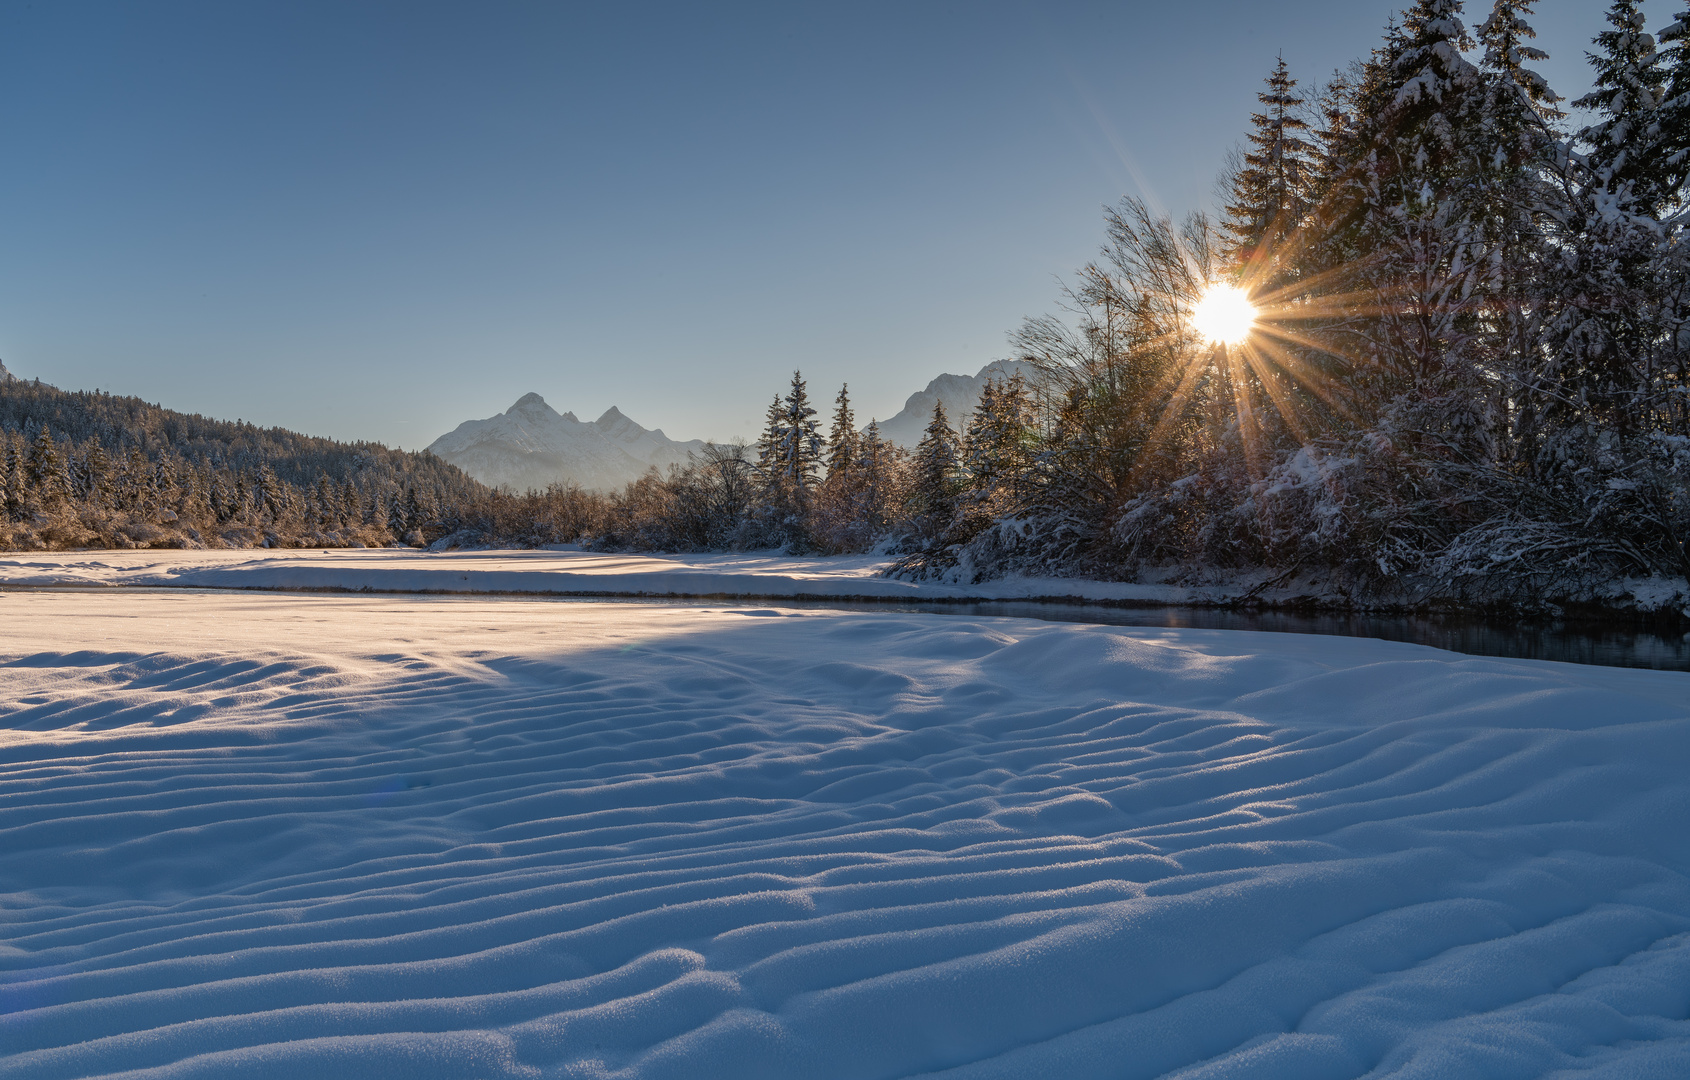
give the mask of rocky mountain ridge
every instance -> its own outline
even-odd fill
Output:
[[[935,403],[942,402],[951,426],[961,431],[977,405],[986,382],[993,379],[1004,380],[1018,372],[1030,380],[1035,372],[1032,366],[1021,361],[1001,360],[987,365],[974,375],[941,374],[930,382],[925,389],[910,395],[903,409],[893,417],[879,423],[880,434],[890,441],[912,449],[920,442],[931,419]]]
[[[502,414],[466,422],[434,441],[427,449],[485,484],[521,491],[544,488],[553,483],[574,482],[585,488],[603,491],[617,490],[654,467],[686,462],[689,453],[703,449],[703,440],[670,440],[660,429],[647,430],[613,406],[595,421],[583,422],[571,412],[557,413],[536,393],[526,394]]]

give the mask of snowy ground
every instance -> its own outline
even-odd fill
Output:
[[[571,550],[500,550],[433,554],[401,549],[331,550],[98,551],[75,553],[0,554],[0,586],[127,585],[245,588],[607,595],[783,597],[864,597],[902,599],[1020,599],[1058,597],[1188,603],[1210,598],[1207,592],[1179,587],[1065,579],[1019,577],[973,585],[895,581],[878,575],[895,560],[880,556],[792,557],[773,553],[678,555],[601,554]]]
[[[1108,627],[930,615],[474,598],[105,591],[0,592],[0,1078],[129,1077],[1062,1077],[1677,1077],[1690,1069],[1690,675],[1475,658],[1366,639]]]

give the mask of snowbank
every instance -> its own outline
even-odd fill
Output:
[[[361,591],[777,598],[1003,599],[1074,598],[1179,604],[1201,602],[1212,594],[1184,587],[1047,578],[1013,578],[970,585],[897,581],[878,576],[893,560],[878,556],[792,557],[769,553],[665,556],[510,550],[429,553],[392,549],[337,550],[327,551],[108,551],[0,556],[0,586],[126,585],[130,586],[340,590]]]
[[[873,613],[417,597],[41,591],[0,593],[0,1078],[137,1077],[1036,1077],[1676,1077],[1690,1074],[1690,675],[1481,659],[1381,641]]]

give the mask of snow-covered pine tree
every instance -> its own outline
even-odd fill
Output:
[[[209,496],[209,479],[206,469],[186,465],[180,471],[180,496],[177,512],[181,517],[201,526],[210,524],[213,516]]]
[[[83,499],[95,508],[104,508],[109,505],[112,492],[112,468],[109,456],[98,439],[92,439],[83,454],[81,463],[82,473]]]
[[[412,533],[422,529],[425,521],[423,502],[416,485],[407,485],[403,501],[403,514],[404,532],[401,537],[407,537]]]
[[[895,509],[900,499],[902,472],[907,453],[883,437],[876,421],[872,420],[858,441],[858,457],[853,469],[856,486],[852,515],[863,527],[865,540],[872,540],[882,535],[892,526]]]
[[[243,472],[234,474],[230,507],[230,520],[243,524],[256,524],[257,510],[258,505],[252,483],[244,472]]]
[[[1548,53],[1530,43],[1538,36],[1526,19],[1533,11],[1537,0],[1495,0],[1491,14],[1479,30],[1478,43],[1484,49],[1482,69],[1497,75],[1499,84],[1493,91],[1513,95],[1526,111],[1544,121],[1560,119],[1563,115],[1556,105],[1562,99],[1550,87],[1546,79],[1527,65],[1548,60]],[[1529,154],[1535,149],[1529,142],[1524,149]]]
[[[1690,177],[1690,7],[1686,7],[1655,35],[1659,49],[1661,67],[1665,76],[1665,97],[1658,111],[1663,171],[1667,173],[1670,190],[1675,202],[1681,205],[1682,188]]]
[[[1538,421],[1529,441],[1537,473],[1568,478],[1587,475],[1603,438],[1631,439],[1644,424],[1648,388],[1657,373],[1662,340],[1660,260],[1668,249],[1659,214],[1676,196],[1676,181],[1661,123],[1666,87],[1662,61],[1635,0],[1615,0],[1605,16],[1610,28],[1597,34],[1589,61],[1596,70],[1596,89],[1573,104],[1596,115],[1576,136],[1589,152],[1570,161],[1568,200],[1551,219],[1560,252],[1547,285],[1545,348],[1547,362],[1535,383]]]
[[[54,509],[69,495],[66,471],[66,461],[45,424],[39,430],[29,450],[25,463],[25,471],[27,486],[33,502],[44,509]]]
[[[268,516],[268,523],[275,525],[281,524],[289,517],[292,506],[291,494],[284,486],[284,482],[279,479],[267,461],[260,466],[257,485],[254,494],[254,501],[259,512]]]
[[[363,522],[364,514],[361,495],[351,476],[346,476],[339,486],[338,498],[342,523],[347,526],[355,526]]]
[[[911,493],[913,516],[924,542],[930,545],[942,543],[956,515],[960,461],[958,437],[948,421],[942,401],[935,401],[933,414],[913,457]]]
[[[825,451],[826,476],[818,485],[811,507],[811,532],[817,546],[824,550],[838,552],[860,550],[870,539],[856,512],[858,478],[856,469],[861,439],[857,432],[846,386],[842,386],[837,397]]]
[[[159,459],[153,467],[152,487],[157,503],[161,506],[169,506],[179,501],[180,496],[179,483],[180,471],[179,462],[166,452]]]
[[[757,469],[765,484],[772,486],[782,471],[782,449],[788,441],[785,425],[785,414],[780,396],[777,392],[766,411],[764,428],[758,440]]]
[[[1661,109],[1666,99],[1666,74],[1653,35],[1647,32],[1637,0],[1614,0],[1605,17],[1611,27],[1595,36],[1598,52],[1587,54],[1596,71],[1593,91],[1574,102],[1574,107],[1594,112],[1597,118],[1578,133],[1578,140],[1589,148],[1586,158],[1591,196],[1601,214],[1657,215],[1673,194],[1673,153],[1663,142]]]
[[[1490,16],[1481,27],[1484,129],[1469,167],[1474,185],[1486,189],[1477,217],[1488,261],[1482,284],[1491,306],[1479,329],[1478,350],[1493,380],[1492,443],[1498,461],[1511,463],[1532,457],[1520,449],[1534,440],[1540,417],[1530,394],[1542,379],[1541,327],[1556,305],[1542,293],[1556,251],[1545,240],[1544,220],[1564,198],[1565,190],[1556,180],[1562,172],[1564,152],[1556,125],[1564,116],[1555,104],[1561,99],[1531,64],[1548,60],[1548,54],[1529,43],[1537,36],[1528,20],[1536,0],[1495,0]]]
[[[795,372],[786,398],[776,397],[768,409],[764,431],[759,440],[758,471],[763,489],[755,516],[766,543],[800,549],[811,546],[809,519],[815,482],[822,461],[824,442],[815,420],[816,411],[809,405],[806,385],[799,370]]]
[[[1294,91],[1297,84],[1281,56],[1267,79],[1267,89],[1257,94],[1263,110],[1251,115],[1250,146],[1234,179],[1224,227],[1229,237],[1227,256],[1258,287],[1277,277],[1287,239],[1299,228],[1309,208],[1310,156],[1314,147],[1305,137],[1309,125],[1300,113],[1305,100]]]
[[[1385,372],[1390,386],[1418,385],[1427,390],[1471,361],[1467,348],[1475,312],[1471,299],[1477,263],[1474,193],[1467,170],[1482,139],[1481,75],[1462,53],[1472,45],[1460,20],[1460,0],[1420,0],[1404,13],[1401,40],[1388,74],[1395,91],[1384,110],[1365,221],[1368,240],[1378,255],[1371,276],[1384,313],[1380,356],[1392,370]]]
[[[838,395],[827,442],[826,455],[827,476],[830,481],[836,476],[848,482],[859,452],[859,437],[854,425],[854,418],[848,395],[848,384],[843,384]]]
[[[332,530],[340,527],[345,515],[340,502],[340,495],[337,487],[326,473],[320,472],[315,484],[314,499],[317,522],[322,528]]]
[[[821,464],[825,443],[815,419],[817,411],[809,405],[806,384],[800,372],[795,370],[788,394],[782,403],[782,427],[785,438],[781,448],[779,469],[802,499],[807,498]]]
[[[1000,518],[1021,512],[1031,487],[1033,458],[1033,427],[1025,381],[1018,372],[1006,380],[988,380],[961,443],[961,479],[953,541],[965,544]]]
[[[226,482],[226,475],[223,469],[208,467],[207,502],[215,524],[222,525],[232,520],[237,509],[233,487]]]
[[[91,476],[87,468],[87,449],[77,452],[73,449],[68,455],[69,461],[68,473],[70,478],[70,495],[79,506],[85,505],[89,502],[92,489]]]
[[[26,482],[24,467],[24,444],[21,434],[7,431],[0,431],[0,512],[14,520],[22,516],[26,502],[25,490]]]

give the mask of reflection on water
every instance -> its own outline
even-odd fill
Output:
[[[772,606],[844,608],[983,616],[1000,616],[1130,626],[1263,631],[1365,637],[1415,643],[1473,655],[1537,659],[1587,664],[1690,671],[1690,634],[1563,620],[1488,622],[1470,617],[1345,614],[1302,614],[1271,611],[1244,611],[1186,607],[1130,608],[1035,602],[905,603],[801,601],[758,601]]]

